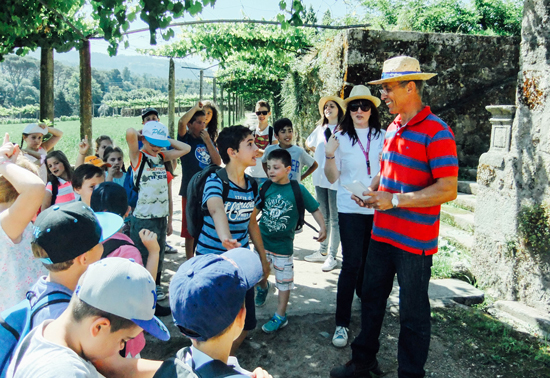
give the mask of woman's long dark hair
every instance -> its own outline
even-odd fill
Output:
[[[379,114],[377,108],[370,100],[364,99],[361,99],[352,101],[348,104],[346,112],[343,120],[339,126],[342,135],[348,134],[351,140],[353,145],[358,142],[358,137],[354,126],[352,117],[351,116],[350,105],[358,101],[368,101],[371,106],[371,114],[369,120],[369,137],[374,138],[378,137],[381,133],[381,126],[379,118]]]
[[[65,171],[67,175],[67,181],[71,182],[73,174],[73,170],[66,156],[62,151],[58,150],[54,150],[47,154],[46,159],[47,173],[48,181],[52,183],[52,186],[59,186],[58,177],[52,174],[47,164],[47,159],[54,158],[58,160],[63,164]]]
[[[331,100],[327,100],[323,106],[323,112],[324,114],[324,108],[329,101],[333,102],[336,106],[338,110],[337,121],[337,125],[341,123],[343,120],[345,114],[343,110],[337,102]],[[323,114],[323,115],[316,124],[319,125],[323,126],[325,125],[329,122],[325,115]]]
[[[216,104],[212,101],[207,100],[202,102],[203,104],[203,108],[206,107],[210,108],[212,111],[212,117],[210,121],[207,125],[206,128],[209,135],[212,141],[215,142],[217,138],[218,134],[218,118],[219,110]]]

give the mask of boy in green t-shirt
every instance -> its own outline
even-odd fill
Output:
[[[267,171],[268,177],[273,183],[267,190],[265,194],[264,203],[258,203],[262,208],[263,215],[260,221],[260,229],[268,261],[273,264],[275,271],[276,286],[279,290],[277,311],[269,322],[262,326],[262,330],[267,333],[272,333],[288,324],[286,310],[290,294],[290,290],[294,288],[293,279],[294,275],[293,266],[293,242],[299,215],[293,190],[288,175],[291,169],[292,160],[289,151],[278,149],[270,152],[267,158]],[[322,242],[326,237],[326,228],[318,203],[304,186],[300,184],[305,209],[312,214],[320,229],[317,241]],[[269,289],[269,283],[265,280],[257,286],[256,306],[263,306]],[[258,206],[253,212],[252,219],[256,218],[258,211]]]

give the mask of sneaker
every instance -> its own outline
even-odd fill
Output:
[[[348,328],[341,326],[337,326],[334,335],[332,339],[332,343],[335,347],[342,348],[346,346],[348,342]]]
[[[285,327],[288,323],[288,320],[286,316],[282,317],[279,314],[275,313],[271,320],[262,326],[262,330],[266,333],[269,334],[275,332],[280,329]]]
[[[383,376],[384,374],[380,368],[376,359],[371,364],[366,364],[355,362],[351,360],[344,365],[333,368],[330,372],[330,378],[351,378],[368,377],[372,377],[371,373],[377,376]]]
[[[308,262],[324,262],[327,258],[327,254],[323,254],[319,251],[316,251],[316,252],[310,255],[304,257],[304,260]]]
[[[332,270],[337,266],[337,262],[335,258],[331,255],[328,255],[328,256],[322,266],[322,271],[324,272],[328,272]]]
[[[175,248],[167,244],[166,243],[165,250],[165,254],[173,254],[178,253],[178,250]]]
[[[165,299],[166,299],[166,295],[163,291],[161,286],[157,284],[156,289],[157,301],[161,301]]]
[[[256,288],[255,305],[257,307],[261,307],[265,305],[266,299],[270,288],[270,284],[268,280],[267,282],[267,287],[268,288],[264,289],[258,284]]]

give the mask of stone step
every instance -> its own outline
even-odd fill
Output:
[[[474,181],[458,181],[458,192],[463,193],[476,195],[477,194],[478,184]]]
[[[464,248],[464,249],[473,250],[474,244],[474,237],[472,233],[454,227],[446,223],[442,222],[440,224],[440,232],[439,234],[440,238],[450,241],[455,244],[457,244]]]
[[[441,221],[460,229],[468,232],[473,234],[474,226],[474,214],[470,211],[469,211],[449,205],[443,204],[441,207],[441,216],[440,214]]]
[[[461,193],[457,193],[457,197],[454,201],[450,201],[453,203],[457,206],[464,209],[468,210],[472,212],[475,212],[476,200],[476,196],[472,194]]]
[[[514,301],[507,301],[502,300],[494,302],[494,306],[495,312],[490,312],[496,317],[509,323],[516,328],[524,329],[531,334],[536,333],[541,334],[546,337],[550,337],[550,315],[539,310],[522,303]]]

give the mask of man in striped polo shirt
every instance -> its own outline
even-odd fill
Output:
[[[418,60],[403,55],[384,61],[382,79],[368,83],[382,85],[381,98],[389,108],[390,113],[398,115],[387,129],[381,161],[381,170],[365,194],[371,197],[364,201],[354,196],[354,200],[360,205],[376,209],[371,240],[365,268],[365,279],[362,293],[362,330],[352,344],[352,359],[345,365],[334,368],[330,373],[333,378],[368,376],[368,372],[381,373],[376,357],[379,347],[379,337],[388,297],[392,289],[394,277],[397,273],[400,289],[400,320],[401,326],[398,345],[398,378],[425,377],[424,365],[427,359],[431,332],[428,287],[431,274],[432,255],[437,252],[439,228],[440,204],[456,199],[458,167],[454,135],[449,126],[431,112],[430,108],[422,103],[422,90],[424,82],[437,74],[421,72]]]

